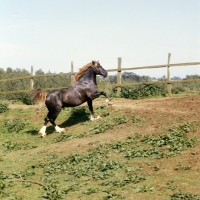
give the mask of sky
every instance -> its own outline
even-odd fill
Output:
[[[65,72],[70,72],[71,68],[71,60],[74,63],[75,71],[93,60],[98,60],[105,69],[113,69],[117,68],[118,62],[118,57],[122,57],[122,68],[128,68],[144,66],[166,64],[168,59],[168,53],[172,53],[170,63],[200,62],[200,0],[16,0],[0,0],[0,68],[6,70],[9,66],[13,69],[25,69],[30,71],[32,65],[35,71],[42,69],[45,73],[49,72],[56,73]],[[187,75],[200,75],[200,65],[196,66],[178,67],[171,67],[171,77],[178,76],[183,78]],[[144,75],[154,77],[158,77],[167,76],[167,70],[163,68],[159,69],[133,70],[133,72],[139,75]]]

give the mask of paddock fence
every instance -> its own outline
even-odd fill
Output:
[[[199,65],[200,65],[200,62],[177,63],[171,64],[170,63],[171,53],[168,53],[168,62],[165,64],[148,66],[144,66],[128,68],[122,68],[122,59],[120,56],[118,59],[118,63],[117,68],[113,69],[106,69],[108,73],[111,72],[117,72],[117,82],[115,83],[110,84],[109,87],[116,88],[117,88],[117,95],[120,95],[121,89],[123,87],[135,86],[142,85],[166,84],[167,88],[168,96],[171,96],[171,84],[175,83],[194,82],[200,82],[200,79],[179,80],[171,80],[170,73],[170,67],[192,66]],[[122,83],[122,72],[125,71],[132,71],[146,69],[155,69],[157,68],[166,68],[167,76],[165,77],[167,77],[165,81],[157,81],[129,83]],[[23,77],[6,79],[1,79],[0,82],[7,82],[11,81],[29,79],[30,81],[30,90],[24,90],[10,91],[0,92],[0,94],[8,94],[19,93],[23,92],[26,93],[30,93],[34,88],[34,79],[37,78],[55,76],[60,76],[60,74],[52,74],[38,75],[34,75],[33,65],[32,67],[31,65],[31,74],[32,75]],[[76,72],[74,72],[74,65],[72,60],[71,63],[71,71],[67,73],[62,73],[62,75],[69,75],[71,78],[71,85],[73,85]],[[60,89],[58,88],[41,88],[46,91],[57,89]],[[98,86],[99,88],[107,86],[99,84]]]

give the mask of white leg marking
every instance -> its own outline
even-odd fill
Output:
[[[90,119],[92,121],[96,120],[95,119],[91,114]]]
[[[90,118],[91,121],[94,121],[102,117],[99,116],[95,117],[94,117],[91,115]]]
[[[66,130],[64,128],[60,128],[60,127],[56,125],[55,128],[56,132],[60,133],[64,131]]]
[[[106,102],[108,105],[112,105],[111,99],[108,99],[107,97]]]
[[[40,129],[39,134],[42,134],[42,137],[45,137],[46,135],[46,126],[44,126]]]

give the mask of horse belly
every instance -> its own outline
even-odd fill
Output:
[[[84,103],[85,101],[86,103],[86,98],[84,96],[78,95],[71,95],[70,94],[66,95],[63,99],[63,107],[75,107],[80,105]]]

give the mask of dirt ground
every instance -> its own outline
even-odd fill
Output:
[[[163,113],[173,114],[177,113],[182,114],[189,115],[194,112],[195,113],[197,113],[193,111],[200,109],[199,104],[200,106],[200,96],[194,96],[188,97],[170,97],[160,98],[144,99],[140,100],[120,99],[116,99],[112,100],[112,107],[130,108],[138,111],[139,114],[139,112],[143,113],[144,109],[146,111],[150,111],[150,109],[152,113],[156,112]],[[10,104],[9,107],[12,108],[30,108],[30,105],[29,105]],[[93,101],[93,105],[101,105],[104,100],[104,98],[100,98],[100,100],[95,100]],[[37,105],[32,106],[36,108]]]
[[[200,96],[194,96],[192,97],[177,97],[169,98],[171,97],[153,99],[135,100],[126,100],[122,99],[122,100],[113,101],[113,106],[116,107],[123,107],[128,109],[130,108],[134,110],[137,117],[140,117],[145,119],[145,121],[151,125],[151,128],[157,128],[162,125],[163,126],[171,124],[172,126],[178,124],[183,121],[187,122],[188,121],[198,121],[199,119],[200,103]]]
[[[130,127],[130,131],[124,131],[127,130],[126,123],[119,126],[116,134],[116,129],[110,131],[105,134],[94,135],[88,138],[78,138],[71,141],[67,141],[67,146],[66,144],[62,145],[52,144],[53,148],[60,152],[66,152],[66,147],[68,153],[70,153],[77,149],[83,150],[88,148],[88,144],[97,143],[97,141],[101,141],[101,143],[105,143],[110,142],[117,140],[125,140],[131,131],[135,133],[139,133],[143,135],[148,134],[153,134],[161,132],[168,131],[168,128],[180,125],[191,122],[199,123],[200,103],[200,96],[194,96],[190,97],[172,97],[148,99],[139,100],[119,99],[112,99],[112,105],[113,109],[125,109],[128,116],[129,115],[134,115],[137,119],[141,119],[143,122],[141,126]],[[94,107],[104,104],[106,99],[102,98],[93,102]],[[17,105],[18,109],[20,107],[27,108],[31,106]],[[193,134],[199,136],[198,130]],[[75,127],[69,127],[69,131],[73,129]],[[15,105],[10,105],[10,108],[17,106]]]
[[[140,127],[140,132],[143,132],[145,135],[145,131],[148,130],[148,133],[152,132],[160,128],[165,127],[170,127],[177,126],[183,123],[192,122],[199,122],[200,110],[200,96],[194,96],[190,97],[175,97],[157,98],[138,100],[120,99],[112,101],[114,108],[118,108],[127,109],[127,112],[131,110],[136,118],[142,119],[145,123],[145,127]],[[99,103],[98,101],[93,103],[94,105]]]
[[[200,112],[200,96],[189,96],[185,97],[173,97],[157,98],[137,100],[123,99],[112,99],[112,105],[113,109],[125,109],[127,113],[131,112],[135,117],[144,121],[145,121],[145,126],[139,127],[139,131],[142,135],[148,132],[149,135],[152,132],[158,131],[164,127],[170,127],[177,126],[183,123],[192,122],[199,122]],[[26,105],[22,105],[10,104],[8,108],[23,108],[38,107],[38,105],[32,105],[34,106]],[[105,104],[105,98],[101,98],[93,101],[93,107]],[[126,134],[123,135],[126,136]],[[87,104],[82,104],[85,105]]]

